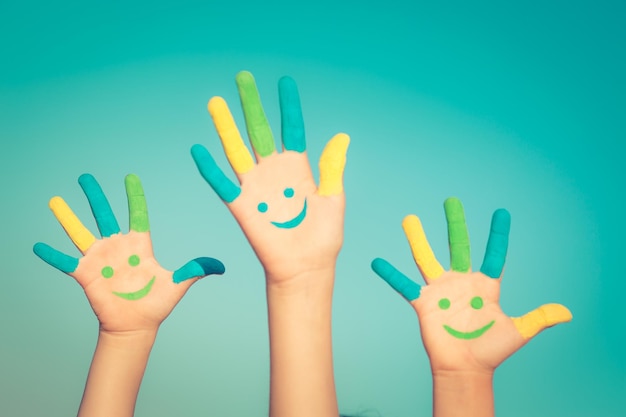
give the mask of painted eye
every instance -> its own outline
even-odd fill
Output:
[[[477,296],[473,298],[472,299],[470,302],[471,307],[475,309],[479,309],[483,307],[483,300],[481,297]]]
[[[259,212],[264,213],[268,210],[268,206],[267,203],[263,202],[262,202],[258,204],[257,208]]]
[[[286,198],[289,198],[293,197],[295,192],[294,191],[292,188],[286,188],[283,192],[283,193]]]
[[[128,258],[128,262],[130,266],[137,266],[140,262],[140,258],[136,255],[132,255]]]
[[[445,310],[449,308],[451,304],[450,300],[446,298],[443,298],[439,300],[438,304],[441,309]]]
[[[114,271],[112,267],[110,266],[105,266],[101,271],[102,276],[107,279],[112,277],[114,275]]]

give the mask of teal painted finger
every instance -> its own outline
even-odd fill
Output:
[[[445,200],[444,205],[448,229],[448,238],[450,250],[451,270],[459,272],[468,272],[471,266],[469,237],[464,212],[463,207],[459,199],[455,198],[449,198]]]
[[[504,266],[508,248],[509,236],[511,221],[510,213],[504,209],[499,209],[494,212],[492,218],[490,232],[483,262],[480,270],[484,274],[492,278],[498,278],[501,276]]]
[[[79,177],[78,181],[88,200],[99,230],[102,237],[107,237],[120,232],[120,228],[109,203],[100,186],[94,177],[90,174],[84,174]]]
[[[78,266],[79,261],[78,259],[62,253],[46,244],[39,242],[34,245],[33,250],[34,253],[45,262],[64,273],[71,273],[75,271]]]
[[[371,264],[371,268],[396,291],[409,301],[413,301],[419,297],[421,290],[421,286],[410,279],[385,260],[380,258],[375,258]]]
[[[302,153],[306,150],[304,123],[299,95],[296,83],[291,77],[282,77],[279,81],[279,98],[281,115],[282,138],[284,149],[295,151]]]
[[[227,203],[231,203],[239,196],[241,189],[230,180],[217,165],[207,149],[203,146],[197,144],[192,146],[191,151],[192,156],[202,176],[221,199]]]
[[[275,150],[275,146],[273,136],[263,108],[261,102],[258,90],[252,74],[246,71],[243,71],[237,74],[236,79],[241,103],[245,118],[247,131],[252,145],[257,154],[262,157],[272,154]]]
[[[129,211],[129,221],[130,229],[137,232],[147,232],[150,230],[148,216],[147,205],[142,185],[138,176],[130,174],[125,177],[125,182]]]
[[[173,280],[175,283],[179,283],[188,279],[196,277],[202,277],[213,274],[222,275],[225,271],[225,267],[219,260],[207,257],[202,257],[191,260],[173,273]]]

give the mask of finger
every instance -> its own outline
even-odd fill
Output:
[[[501,276],[504,266],[507,253],[511,220],[510,213],[504,209],[499,209],[494,212],[492,218],[490,232],[483,262],[480,271],[484,274],[492,278],[498,278]]]
[[[346,155],[350,140],[349,136],[343,133],[339,133],[332,138],[326,145],[321,155],[319,163],[320,181],[318,190],[318,194],[322,196],[329,196],[343,193],[343,175],[346,162]]]
[[[57,196],[52,198],[49,203],[49,206],[53,213],[72,241],[83,254],[96,240],[94,236],[81,222],[62,198]]]
[[[459,199],[452,197],[445,200],[444,205],[448,229],[448,238],[450,250],[451,266],[451,270],[459,272],[468,272],[471,266],[469,237],[467,229],[463,207]]]
[[[88,200],[99,230],[102,237],[107,237],[120,232],[120,228],[109,203],[100,186],[93,176],[89,174],[84,174],[80,176],[78,181]]]
[[[521,336],[527,339],[531,338],[546,328],[553,326],[557,324],[571,321],[572,315],[570,311],[564,306],[560,304],[546,304],[518,318],[512,318],[513,322]]]
[[[147,205],[142,185],[138,176],[130,174],[125,177],[125,184],[128,202],[129,212],[129,222],[130,230],[138,232],[148,232],[150,229],[148,216]]]
[[[247,131],[253,148],[258,156],[265,157],[275,152],[275,146],[272,133],[261,103],[260,97],[252,74],[246,71],[242,71],[236,75],[236,81],[246,122]]]
[[[375,258],[371,264],[371,268],[396,291],[402,295],[406,299],[410,302],[418,298],[421,290],[421,286],[412,281],[412,280],[398,270],[385,260],[380,258]]]
[[[306,149],[304,123],[298,90],[295,81],[289,77],[282,77],[279,81],[279,99],[281,115],[282,138],[284,149],[303,153]]]
[[[45,262],[62,272],[69,274],[75,271],[78,266],[79,260],[76,258],[64,254],[44,243],[39,242],[34,245],[33,250],[34,253]]]
[[[230,111],[224,99],[220,97],[213,97],[208,104],[208,110],[211,116],[220,139],[226,156],[235,173],[239,175],[248,172],[255,166],[251,155],[242,138]]]
[[[224,265],[217,259],[206,257],[202,257],[191,260],[173,273],[173,281],[177,284],[188,279],[196,277],[202,277],[213,274],[222,275],[225,271]]]
[[[413,215],[408,215],[403,221],[402,225],[407,238],[415,261],[422,275],[426,281],[428,283],[440,277],[445,271],[436,258],[429,244],[424,232],[421,222],[417,216]]]
[[[241,189],[230,180],[217,165],[208,151],[204,146],[196,144],[192,146],[191,151],[192,156],[200,172],[203,177],[221,199],[227,203],[231,203],[239,196]]]

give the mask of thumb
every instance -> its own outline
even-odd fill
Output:
[[[570,311],[564,306],[560,304],[546,304],[520,317],[512,318],[514,324],[521,336],[528,340],[546,328],[562,323],[571,321],[572,315]]]
[[[202,277],[214,274],[221,275],[225,272],[225,268],[221,261],[208,257],[199,257],[188,262],[180,268],[174,271],[172,278],[175,283],[180,283],[191,278]]]
[[[324,196],[329,196],[343,193],[343,174],[346,162],[346,154],[350,139],[348,135],[343,133],[339,133],[328,142],[323,151],[319,162],[320,180],[319,185],[318,194]]]

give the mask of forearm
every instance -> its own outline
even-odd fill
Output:
[[[441,371],[433,373],[433,417],[494,417],[493,376],[493,372],[459,371]]]
[[[139,389],[156,335],[156,330],[150,331],[126,332],[113,334],[100,332],[96,348],[88,376],[78,415],[80,417],[132,417]]]
[[[336,417],[338,412],[333,373],[331,327],[331,313],[334,267],[320,272],[310,273],[291,282],[295,285],[272,286],[268,285],[267,292],[269,320],[271,374],[270,417]],[[298,285],[302,281],[311,285]]]

